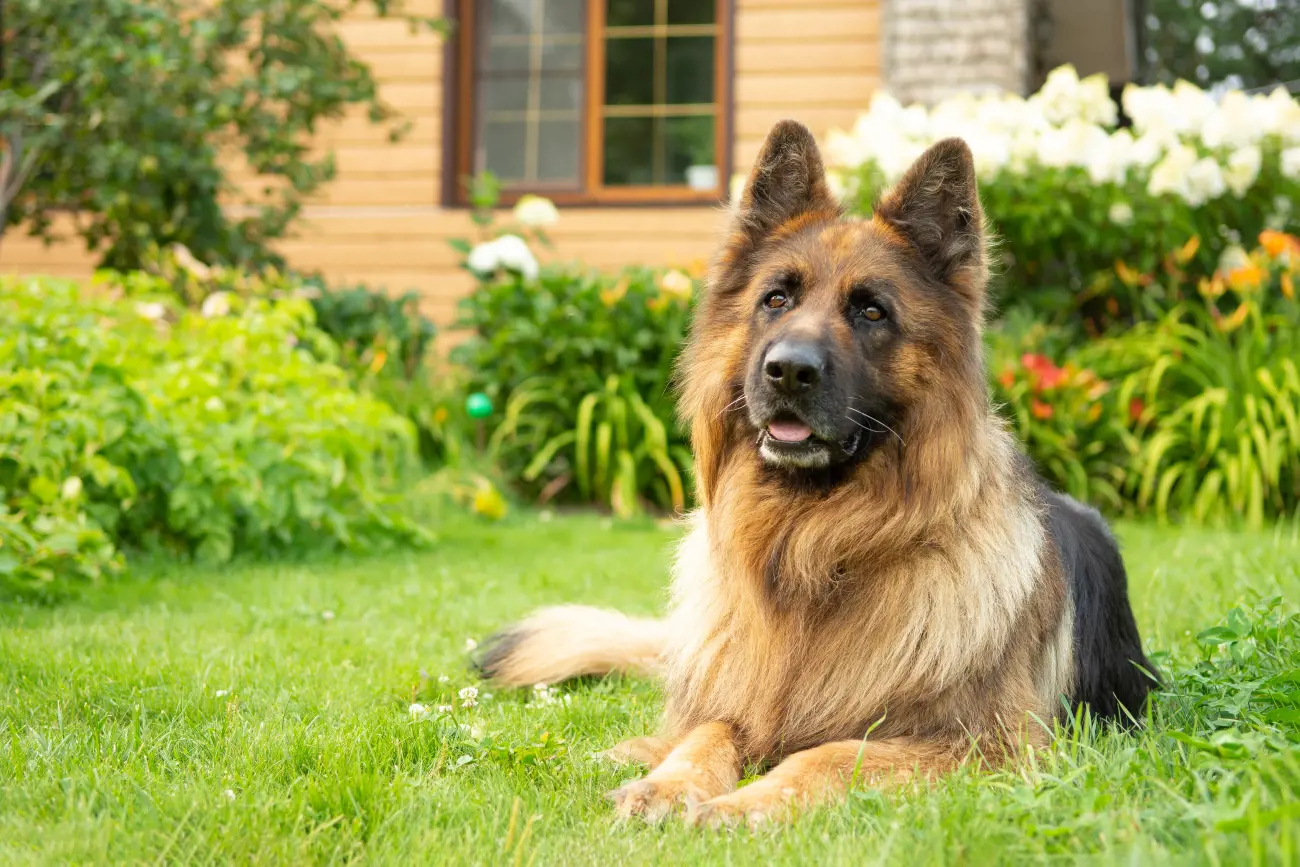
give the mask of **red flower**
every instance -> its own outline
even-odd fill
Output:
[[[1128,409],[1130,420],[1135,422],[1139,420],[1145,411],[1145,403],[1139,398],[1134,398],[1130,401]]]
[[[1002,372],[999,376],[999,381],[1003,387],[1009,389],[1013,387],[1015,382],[1015,374],[1013,370],[1009,368],[1002,371]]]
[[[1062,368],[1058,367],[1048,358],[1039,354],[1024,354],[1021,360],[1022,365],[1029,371],[1031,384],[1035,392],[1054,389],[1065,382],[1069,374]]]
[[[1054,410],[1052,406],[1036,399],[1031,402],[1031,413],[1036,419],[1043,420],[1049,419],[1054,415]]]

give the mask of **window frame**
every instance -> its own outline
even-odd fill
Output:
[[[501,205],[511,206],[524,194],[542,195],[561,205],[599,206],[604,205],[715,205],[727,198],[732,165],[734,105],[734,26],[735,0],[717,0],[714,99],[716,106],[715,141],[718,187],[710,190],[696,190],[684,185],[605,186],[603,182],[603,128],[605,88],[605,0],[587,0],[586,43],[582,72],[585,91],[580,134],[579,175],[581,189],[560,189],[546,184],[502,190]],[[455,24],[455,34],[448,42],[444,69],[443,166],[443,203],[453,207],[469,206],[465,178],[472,173],[475,117],[475,72],[476,14],[482,4],[471,0],[446,0]]]

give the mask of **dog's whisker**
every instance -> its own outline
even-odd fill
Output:
[[[846,416],[846,419],[857,426],[872,433],[885,433],[885,429],[876,429],[863,424],[854,419],[850,416]]]
[[[906,444],[902,437],[891,427],[886,424],[882,421],[869,414],[849,406],[849,412],[856,413],[869,421],[873,422],[880,425],[886,430],[895,436],[903,447],[906,447]]]
[[[718,414],[718,418],[730,411],[734,409],[742,409],[745,405],[745,397],[743,394],[725,406]]]

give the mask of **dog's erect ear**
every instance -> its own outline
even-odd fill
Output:
[[[828,186],[822,160],[815,139],[806,127],[794,120],[785,120],[776,124],[769,134],[751,172],[735,212],[730,246],[743,248],[733,251],[732,261],[738,252],[752,251],[769,235],[788,222],[804,215],[814,215],[834,219],[840,215],[839,204]]]
[[[981,295],[987,279],[984,227],[972,154],[965,142],[959,138],[948,138],[935,143],[917,159],[891,191],[874,208],[875,216],[901,234],[915,249],[937,279],[971,295]]]

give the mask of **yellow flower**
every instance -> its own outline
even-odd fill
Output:
[[[1242,302],[1234,312],[1227,318],[1220,320],[1219,325],[1220,330],[1224,332],[1230,332],[1235,330],[1241,326],[1245,321],[1249,313],[1249,302]]]
[[[1226,288],[1222,276],[1216,272],[1213,279],[1201,278],[1198,285],[1198,291],[1204,297],[1210,300],[1216,299],[1224,294]]]
[[[1231,289],[1239,294],[1247,294],[1258,290],[1264,281],[1266,274],[1257,264],[1251,262],[1245,265],[1234,268],[1227,273],[1226,278],[1228,284]]]
[[[1121,281],[1127,286],[1131,288],[1147,285],[1151,282],[1150,276],[1142,273],[1132,268],[1121,260],[1117,260],[1115,264],[1115,270]]]
[[[613,306],[625,296],[629,285],[629,279],[626,276],[618,281],[614,286],[602,289],[600,295],[603,304],[608,308]]]
[[[449,414],[447,408],[439,406],[433,413],[433,419],[436,424],[442,424],[446,422]]]
[[[500,520],[506,513],[507,508],[505,500],[497,489],[489,483],[484,483],[479,487],[474,496],[472,504],[472,509],[474,513],[492,520]]]
[[[688,299],[693,292],[694,284],[690,276],[680,270],[673,269],[662,274],[659,280],[659,287],[662,292],[680,299]]]
[[[1199,236],[1193,236],[1180,248],[1174,252],[1174,259],[1180,265],[1187,264],[1196,254],[1199,249],[1200,243]]]
[[[1283,296],[1289,300],[1294,300],[1295,296],[1291,272],[1282,272],[1280,285]]]
[[[1265,230],[1260,233],[1258,241],[1270,258],[1276,259],[1286,254],[1293,255],[1300,252],[1300,238],[1286,233],[1274,230]]]

